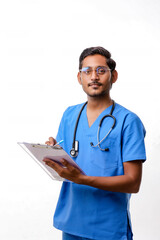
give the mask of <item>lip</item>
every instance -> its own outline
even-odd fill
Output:
[[[96,86],[101,86],[102,84],[97,82],[97,83],[94,82],[87,85],[95,87],[98,87]]]

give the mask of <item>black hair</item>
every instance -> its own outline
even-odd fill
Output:
[[[84,49],[79,58],[79,71],[82,67],[82,66],[84,58],[88,57],[86,56],[94,55],[98,54],[104,56],[106,58],[106,62],[109,67],[111,70],[112,71],[114,70],[116,66],[116,62],[111,58],[111,53],[109,51],[102,47],[98,46],[99,47],[92,47]]]

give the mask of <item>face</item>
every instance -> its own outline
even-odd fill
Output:
[[[81,84],[84,91],[87,95],[89,97],[94,97],[109,96],[109,93],[113,82],[114,83],[117,79],[117,72],[114,70],[111,75],[111,72],[106,62],[106,58],[105,57],[98,54],[94,55],[88,56],[83,60],[82,66],[82,70],[78,74],[78,80],[80,84]]]

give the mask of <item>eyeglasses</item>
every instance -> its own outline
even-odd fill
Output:
[[[99,75],[104,75],[107,71],[111,71],[112,70],[107,67],[103,66],[100,66],[95,69],[90,68],[92,67],[85,67],[81,69],[80,68],[80,72],[88,76],[92,74],[91,73],[95,70],[98,76]]]

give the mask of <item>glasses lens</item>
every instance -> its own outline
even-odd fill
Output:
[[[83,73],[87,75],[89,75],[91,73],[92,69],[88,67],[84,67],[86,68],[82,68],[81,71]]]
[[[96,69],[97,73],[97,74],[102,75],[106,73],[107,69],[103,67],[99,67]]]
[[[102,75],[106,73],[108,70],[108,68],[106,67],[101,66],[99,67],[98,67],[94,70],[90,67],[85,67],[81,69],[82,74],[89,75],[94,71],[96,71],[96,72],[98,75]]]

